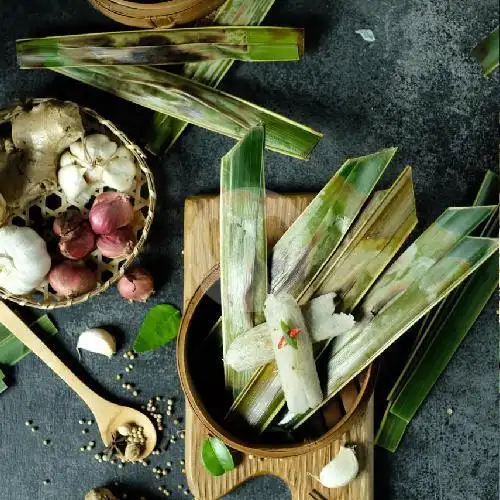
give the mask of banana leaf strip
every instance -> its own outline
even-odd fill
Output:
[[[202,61],[227,60],[227,59],[251,62],[274,61],[297,61],[303,56],[304,46],[304,31],[296,28],[266,27],[212,26],[214,27],[164,29],[113,32],[59,36],[16,40],[16,46],[18,65],[24,69],[28,68],[124,65],[168,65]]]
[[[275,0],[254,0],[250,2],[246,0],[227,0],[217,11],[213,19],[213,24],[233,26],[251,26],[261,24]],[[157,155],[169,149],[180,136],[189,122],[157,111],[154,115],[146,146],[150,152]],[[230,58],[216,61],[206,61],[186,64],[183,69],[183,76],[207,85],[217,87],[234,62]]]
[[[221,163],[220,214],[220,251],[223,359],[235,338],[260,323],[264,322],[264,304],[267,294],[267,244],[265,222],[265,187],[263,158],[265,134],[263,126],[259,126],[250,130],[243,140],[223,157]],[[252,372],[237,372],[224,362],[226,386],[236,397],[251,377]]]
[[[285,233],[276,244],[272,253],[271,278],[271,292],[275,294],[286,292],[299,299],[301,293],[316,275],[341,242],[387,166],[396,152],[396,148],[389,148],[367,156],[347,160],[332,178]]]
[[[0,322],[0,365],[8,366],[12,366],[28,355],[31,351],[4,326]],[[57,333],[57,328],[47,315],[43,315],[36,320],[31,326],[32,329],[43,337],[51,336]]]
[[[346,288],[343,282],[335,283],[329,291],[325,286],[320,293],[336,292],[338,296],[348,298],[348,306],[341,307],[342,311],[347,312],[359,302],[373,282],[384,269],[404,242],[416,223],[415,202],[411,177],[411,169],[407,168],[389,190],[374,193],[373,198],[367,205],[330,260],[331,266],[324,266],[321,272],[326,274],[317,281],[317,285],[328,282],[328,274],[336,272],[336,263],[347,269],[357,268],[357,273],[351,274]],[[233,404],[232,411],[237,413],[251,425],[261,431],[265,430],[283,406],[284,400],[274,362],[255,372],[251,381]],[[376,265],[370,266],[368,273],[362,267],[357,265],[358,261],[366,261],[363,257],[363,248]],[[380,246],[380,253],[375,255],[370,247],[370,240],[382,239],[382,234],[386,239],[386,243]],[[309,287],[309,296],[319,295],[319,291]],[[320,354],[325,347],[318,344],[316,356]],[[351,293],[350,289],[357,289],[358,297]],[[345,334],[334,341],[350,336]],[[399,196],[404,192],[409,196]],[[410,207],[409,217],[407,207]],[[340,258],[345,255],[345,259]]]
[[[271,150],[306,160],[322,136],[319,132],[260,107],[231,95],[174,74],[151,67],[130,66],[69,67],[52,68],[52,70],[150,109],[172,115],[212,131],[237,139],[242,139],[251,127],[263,124],[266,130],[266,147]]]
[[[499,67],[499,27],[497,26],[493,31],[474,48],[473,52],[473,56],[477,59],[481,66],[483,71],[483,74],[488,77]]]

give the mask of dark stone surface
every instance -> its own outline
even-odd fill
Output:
[[[496,104],[498,75],[491,80],[484,79],[469,52],[478,40],[492,29],[498,17],[498,3],[492,0],[393,2],[384,0],[280,0],[270,13],[268,24],[304,26],[307,34],[307,55],[299,64],[235,64],[222,88],[321,130],[326,135],[308,163],[270,153],[266,155],[268,188],[283,192],[319,189],[348,155],[362,155],[393,144],[401,149],[383,182],[387,186],[406,162],[413,165],[420,223],[416,235],[448,206],[470,204],[486,168],[496,169]],[[490,500],[498,497],[497,314],[493,300],[456,354],[449,367],[410,426],[398,452],[392,456],[377,450],[377,497],[384,500]],[[154,480],[150,469],[128,465],[123,469],[93,461],[92,454],[78,449],[96,436],[95,424],[84,437],[77,419],[89,417],[81,402],[33,356],[8,372],[10,389],[0,397],[0,500],[81,499],[88,488],[116,481],[129,490],[128,498],[158,498],[157,485],[166,484],[175,492],[171,498],[185,498],[177,492],[177,484],[184,482],[181,472],[182,442],[171,446],[168,456],[175,468],[165,481]],[[127,365],[121,355],[110,361],[88,353],[79,365],[74,348],[77,336],[85,327],[109,325],[119,338],[121,353],[128,348],[148,306],[162,301],[182,305],[182,223],[184,198],[191,194],[217,192],[219,160],[233,141],[192,127],[167,156],[151,162],[156,177],[159,198],[158,212],[142,262],[156,274],[158,294],[146,305],[129,305],[121,300],[114,289],[85,304],[52,313],[62,332],[51,345],[79,372],[86,372],[112,396],[124,402],[132,402],[113,377]],[[0,7],[0,105],[30,96],[67,98],[91,107],[112,120],[139,143],[152,113],[48,71],[21,71],[16,69],[14,43],[15,38],[121,29],[92,9],[85,0],[2,0]],[[183,401],[175,368],[174,345],[136,359],[134,372],[126,377],[141,389],[141,401],[158,394],[176,399],[176,415],[182,418]],[[258,478],[229,496],[235,499],[282,499],[290,497],[284,484],[273,478]],[[377,40],[371,44],[363,41],[355,29],[371,28]],[[32,418],[40,430],[32,434],[23,423]],[[40,443],[46,438],[53,440],[47,448]],[[153,462],[166,463],[165,453]],[[401,341],[394,349],[405,349]]]

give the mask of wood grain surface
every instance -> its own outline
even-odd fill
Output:
[[[336,441],[320,449],[301,456],[275,459],[268,458],[264,459],[241,455],[238,466],[234,470],[219,477],[212,477],[201,464],[200,451],[201,443],[207,435],[207,431],[194,414],[191,408],[186,403],[186,473],[190,490],[197,500],[213,500],[221,497],[253,477],[267,474],[274,475],[285,481],[290,489],[292,500],[312,500],[310,493],[315,490],[328,500],[371,500],[373,496],[373,399],[369,400],[365,413],[353,425],[340,442]],[[219,198],[215,196],[198,196],[186,198],[184,220],[184,306],[208,272],[219,260]],[[335,456],[342,441],[353,443],[358,445],[361,469],[357,478],[346,487],[332,490],[324,488],[308,474],[317,476],[323,466]],[[269,195],[267,201],[267,231],[269,243],[273,245],[286,229],[297,217],[312,199],[312,194],[294,194],[292,195]]]

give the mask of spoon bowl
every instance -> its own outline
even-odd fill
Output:
[[[156,446],[157,438],[157,433],[153,424],[149,418],[141,412],[133,408],[127,407],[107,402],[107,404],[94,413],[101,437],[106,446],[110,446],[113,441],[113,436],[117,433],[117,429],[121,426],[126,425],[135,425],[143,428],[145,443],[140,456],[136,460],[144,459],[150,455]]]
[[[0,322],[35,354],[65,382],[86,404],[94,416],[103,441],[107,447],[113,443],[113,434],[117,432],[118,427],[125,424],[133,424],[143,428],[145,444],[141,453],[135,460],[142,460],[151,454],[156,445],[157,435],[154,425],[148,417],[139,411],[132,408],[115,404],[99,396],[86,385],[45,345],[17,315],[4,303],[0,301]]]

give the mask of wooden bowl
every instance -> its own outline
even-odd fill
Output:
[[[71,298],[59,297],[51,290],[47,282],[29,294],[23,295],[14,295],[0,287],[0,298],[7,299],[16,303],[42,309],[54,309],[84,302],[94,296],[101,294],[121,278],[143,248],[154,217],[156,197],[153,175],[146,162],[146,155],[130,139],[111,122],[89,108],[78,106],[86,133],[100,133],[106,135],[112,140],[126,147],[134,156],[136,167],[135,181],[131,189],[127,191],[134,209],[134,219],[131,226],[136,235],[137,243],[129,255],[111,259],[103,257],[97,249],[90,253],[84,260],[97,273],[98,282],[95,288],[87,293]],[[47,242],[53,244],[52,222],[54,217],[72,207],[78,209],[82,214],[87,215],[94,196],[103,192],[104,187],[96,187],[90,202],[84,205],[68,200],[58,185],[45,187],[43,193],[38,197],[9,210],[5,221],[0,221],[0,226],[5,223],[32,227],[43,236]],[[7,124],[22,110],[46,102],[62,103],[53,98],[38,98],[19,103],[0,109],[0,126]],[[61,257],[53,250],[50,255],[56,259]]]
[[[188,303],[182,319],[177,344],[177,365],[182,388],[194,412],[209,432],[223,440],[231,447],[244,453],[264,457],[284,457],[300,455],[322,447],[328,443],[341,437],[364,411],[373,388],[374,370],[373,364],[348,384],[308,421],[312,423],[309,428],[319,429],[317,435],[304,437],[300,442],[289,443],[267,442],[261,437],[251,436],[247,429],[239,432],[229,427],[224,417],[229,407],[228,403],[215,400],[214,394],[224,392],[213,387],[223,387],[223,373],[215,373],[214,363],[209,351],[202,343],[206,341],[211,329],[221,313],[219,280],[220,276],[219,267],[215,266],[204,279]]]

